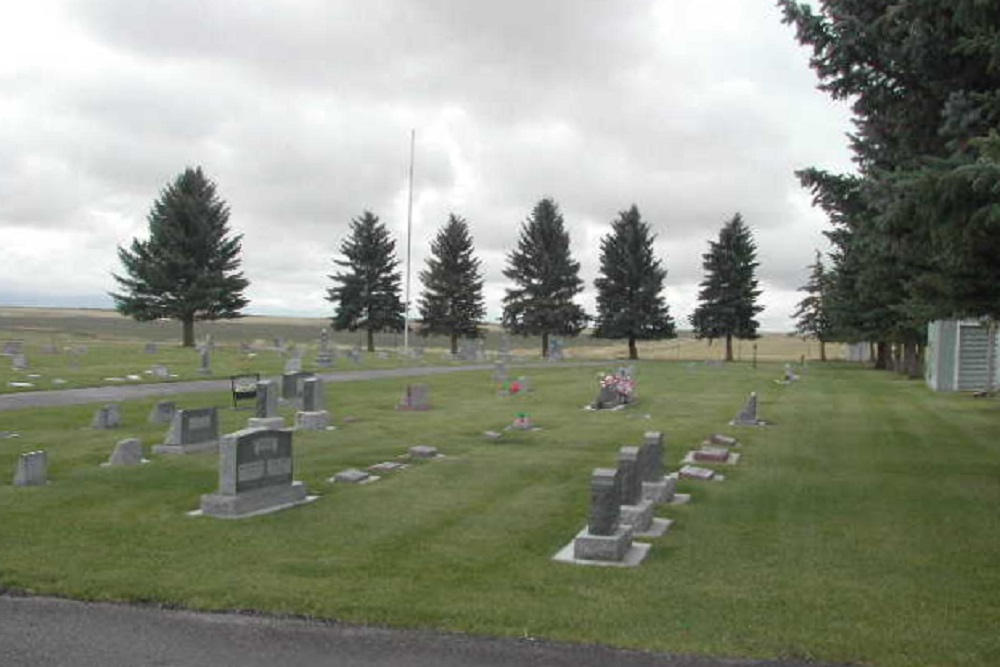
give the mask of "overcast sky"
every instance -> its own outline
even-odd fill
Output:
[[[244,235],[243,262],[251,313],[328,316],[333,306],[324,300],[334,259],[351,219],[370,209],[397,234],[400,259],[405,257],[410,128],[416,129],[412,251],[412,301],[420,294],[418,275],[436,232],[452,211],[468,219],[487,276],[486,297],[491,319],[499,316],[505,284],[501,271],[521,225],[539,198],[553,197],[562,209],[587,288],[579,301],[592,313],[599,242],[618,212],[635,203],[658,235],[657,248],[668,270],[666,294],[672,313],[685,329],[702,277],[701,254],[735,212],[740,211],[757,240],[765,330],[788,330],[815,248],[825,248],[826,220],[799,185],[792,171],[812,164],[842,172],[851,168],[846,142],[850,114],[817,90],[807,54],[770,0],[509,0],[502,2],[418,0],[34,0],[6,5],[0,29],[0,304],[110,306],[111,272],[120,270],[115,248],[147,235],[146,216],[154,199],[185,167],[201,165],[231,208],[230,228]]]

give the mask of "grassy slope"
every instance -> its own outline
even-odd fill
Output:
[[[164,431],[144,424],[151,401],[126,405],[123,433],[107,434],[85,429],[94,406],[4,414],[5,428],[16,427],[23,437],[0,441],[0,470],[12,470],[17,452],[42,447],[50,451],[52,484],[42,489],[0,488],[0,584],[86,598],[152,600],[202,608],[247,608],[316,615],[360,622],[443,628],[487,634],[528,635],[671,651],[739,656],[791,656],[892,665],[995,664],[1000,660],[1000,564],[1000,466],[998,462],[1000,413],[994,403],[931,393],[919,384],[865,370],[811,367],[803,382],[788,388],[771,383],[781,366],[711,368],[698,363],[641,363],[641,405],[631,411],[589,414],[578,409],[594,395],[593,369],[533,370],[534,395],[498,399],[485,372],[430,378],[436,409],[426,413],[395,413],[401,383],[385,381],[328,387],[333,415],[360,418],[332,433],[296,433],[297,476],[324,497],[308,507],[237,523],[184,516],[217,482],[213,457],[160,458],[136,471],[99,469],[116,439],[132,434],[156,443]],[[692,505],[660,509],[659,515],[679,519],[672,532],[655,541],[649,560],[634,572],[566,566],[548,560],[585,523],[590,468],[613,465],[618,445],[638,444],[645,429],[667,432],[670,468],[704,435],[722,429],[751,389],[761,391],[761,415],[776,422],[766,429],[741,430],[744,459],[723,484],[683,484],[695,496]],[[364,487],[333,487],[323,481],[335,471],[391,458],[417,443],[435,444],[449,455]],[[480,436],[525,409],[546,429],[491,444]],[[184,397],[182,405],[226,404],[226,396]],[[224,430],[241,427],[247,413],[226,410]]]

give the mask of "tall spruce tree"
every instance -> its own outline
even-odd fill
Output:
[[[697,338],[719,339],[724,338],[726,342],[726,361],[733,361],[732,339],[756,339],[759,324],[753,317],[764,308],[756,304],[756,299],[762,293],[757,289],[756,268],[756,246],[749,229],[743,222],[741,215],[737,213],[720,231],[718,241],[709,241],[709,252],[703,255],[704,279],[700,284],[699,304],[690,318]]]
[[[418,303],[421,320],[420,335],[449,335],[452,355],[457,353],[459,336],[473,338],[481,336],[484,330],[478,325],[485,316],[481,262],[474,255],[473,243],[467,222],[461,217],[452,214],[432,242],[430,255],[426,261],[427,268],[419,274],[425,288]]]
[[[334,330],[367,331],[367,351],[374,352],[374,333],[378,331],[402,331],[404,324],[403,304],[400,298],[400,283],[399,262],[395,255],[395,241],[376,215],[365,210],[361,217],[351,220],[350,235],[341,243],[340,252],[345,258],[333,260],[336,265],[345,269],[329,276],[338,285],[328,290],[327,300],[337,305],[332,322]]]
[[[852,277],[873,306],[885,314],[881,353],[889,342],[901,342],[909,373],[919,375],[919,346],[928,318],[972,316],[1000,317],[1000,238],[996,231],[1000,214],[996,193],[1000,190],[1000,137],[996,134],[1000,121],[1000,3],[977,0],[898,2],[891,0],[825,0],[817,7],[795,0],[778,0],[786,22],[795,26],[799,42],[812,49],[811,64],[819,79],[819,88],[834,98],[851,102],[856,130],[850,139],[859,175],[859,195],[870,213],[854,220],[849,246],[856,275]],[[825,192],[837,177],[815,170],[803,181],[818,198],[838,203]]]
[[[612,232],[601,239],[600,274],[594,283],[597,290],[597,314],[593,336],[600,338],[628,339],[629,359],[638,359],[636,340],[654,340],[676,337],[675,325],[661,291],[667,274],[659,258],[655,257],[653,243],[655,236],[650,233],[650,226],[642,220],[637,206],[633,205],[629,210],[620,212],[617,220],[612,221]]]
[[[801,336],[814,339],[819,343],[820,361],[827,361],[825,347],[830,338],[832,327],[827,308],[830,281],[819,250],[815,250],[815,262],[809,266],[810,274],[806,284],[798,289],[807,295],[798,303],[797,308],[793,316],[796,320],[795,331]]]
[[[580,264],[572,259],[568,232],[564,229],[564,221],[556,203],[549,197],[538,202],[529,217],[521,226],[517,246],[508,256],[508,263],[502,274],[518,286],[506,290],[502,319],[504,327],[512,333],[522,335],[540,335],[542,339],[542,357],[548,356],[550,334],[577,336],[586,325],[588,317],[582,308],[573,302],[573,297],[583,290],[583,281],[578,277]]]
[[[110,293],[119,312],[141,322],[163,318],[178,319],[182,324],[182,344],[186,347],[194,347],[194,322],[238,318],[248,301],[243,294],[249,283],[239,270],[242,235],[231,236],[228,226],[229,206],[217,196],[215,184],[198,168],[188,168],[163,190],[148,214],[149,238],[143,241],[134,238],[129,250],[118,246],[118,255],[124,269],[124,275],[111,274],[123,291]]]

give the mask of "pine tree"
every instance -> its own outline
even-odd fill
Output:
[[[810,274],[808,282],[798,289],[808,294],[799,303],[793,316],[796,320],[796,333],[806,338],[814,338],[819,342],[820,350],[820,360],[826,362],[825,344],[829,339],[832,328],[830,319],[827,309],[827,302],[829,290],[829,276],[823,263],[820,251],[816,249],[815,256],[815,262],[809,266]]]
[[[125,275],[111,274],[123,290],[119,293],[110,293],[119,312],[141,322],[163,318],[178,319],[182,324],[182,344],[186,347],[194,347],[194,322],[239,318],[248,301],[243,294],[249,283],[239,270],[242,235],[229,236],[227,204],[217,196],[215,184],[199,168],[188,168],[163,190],[148,214],[149,238],[144,241],[134,239],[129,249],[117,247]]]
[[[756,339],[759,324],[753,317],[764,308],[755,304],[760,292],[757,288],[755,273],[758,263],[756,259],[756,245],[748,228],[744,224],[741,216],[738,212],[721,230],[717,242],[709,242],[709,252],[703,255],[705,278],[700,284],[699,305],[690,317],[697,338],[711,339],[726,338],[726,361],[733,361],[732,339]]]
[[[478,325],[485,315],[483,292],[483,279],[480,260],[473,255],[473,244],[467,222],[462,218],[452,214],[431,244],[431,255],[426,259],[427,268],[419,274],[425,288],[418,303],[421,321],[420,335],[448,335],[452,354],[457,353],[458,338],[462,336],[473,338],[481,336],[483,331]]]
[[[374,332],[383,330],[402,331],[404,325],[403,304],[400,298],[400,274],[398,270],[399,261],[395,256],[395,242],[377,216],[365,210],[361,217],[351,220],[350,234],[341,244],[340,252],[345,259],[335,259],[334,263],[346,270],[329,276],[338,285],[328,290],[327,300],[337,305],[332,321],[334,330],[356,331],[360,329],[367,331],[367,350],[374,352]]]
[[[542,356],[547,357],[550,334],[576,336],[585,326],[588,318],[584,310],[571,299],[583,289],[583,282],[579,277],[579,263],[572,260],[568,233],[564,230],[564,221],[556,203],[548,197],[536,204],[530,217],[521,225],[517,248],[509,254],[504,275],[518,286],[506,290],[502,320],[505,328],[512,333],[522,335],[542,335]]]
[[[628,340],[629,359],[638,359],[636,340],[654,340],[676,337],[675,325],[662,295],[663,285],[667,272],[659,259],[654,256],[653,242],[656,235],[651,235],[649,225],[642,220],[638,209],[634,204],[629,210],[620,212],[619,218],[611,223],[613,231],[601,239],[600,275],[594,282],[597,292],[597,313],[594,336],[600,338],[624,338]]]

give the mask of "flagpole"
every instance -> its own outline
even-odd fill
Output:
[[[409,169],[409,186],[407,220],[407,233],[406,260],[405,293],[404,328],[404,357],[409,359],[409,334],[410,312],[410,289],[411,273],[410,269],[411,257],[412,217],[413,191],[414,153],[415,143],[415,127],[411,132],[411,145]]]

